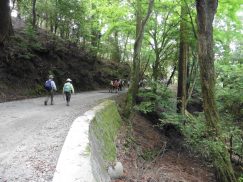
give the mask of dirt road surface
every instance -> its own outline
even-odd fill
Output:
[[[0,106],[0,182],[50,182],[52,179],[60,152],[66,136],[73,120],[91,108],[103,99],[110,97],[115,95],[104,91],[93,91],[91,92],[85,92],[78,94],[72,96],[70,106],[66,106],[63,96],[59,95],[54,97],[54,105],[50,105],[44,106],[44,98],[40,98],[24,100],[12,102],[1,103]]]

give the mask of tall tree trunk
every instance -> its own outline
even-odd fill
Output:
[[[121,56],[119,44],[118,37],[118,31],[116,31],[114,32],[114,36],[113,43],[114,49],[112,53],[112,60],[114,60],[114,61],[119,63],[120,61],[121,63]]]
[[[124,62],[126,57],[126,53],[128,41],[130,33],[131,32],[128,32],[124,46],[123,51],[123,56],[122,61]],[[127,57],[127,59],[128,59],[128,58]]]
[[[152,67],[153,68],[152,71],[152,76],[154,81],[156,82],[158,79],[158,75],[160,74],[158,74],[160,62],[160,54],[162,49],[161,49],[163,44],[163,40],[162,42],[160,47],[159,48],[158,37],[158,20],[157,22],[158,17],[158,13],[156,11],[155,15],[156,17],[156,21],[154,21],[155,24],[153,29],[153,33],[150,33],[151,38],[153,39],[153,43],[149,43],[152,45],[153,50],[155,54],[155,61]],[[156,93],[157,88],[157,84],[155,84],[153,89]],[[162,39],[164,40],[164,36]],[[165,21],[166,22],[167,18]],[[164,31],[163,32],[164,34]]]
[[[192,81],[195,80],[195,77],[197,70],[198,67],[196,63],[198,62],[196,58],[193,54],[193,50],[192,52],[191,50],[193,58],[192,57],[192,61],[191,65],[189,60],[188,62],[187,67],[187,101],[189,97],[189,91],[191,87],[191,83],[195,83]]]
[[[0,0],[0,46],[2,46],[4,42],[4,41],[8,39],[10,35],[13,35],[13,29],[11,21],[11,16],[9,4],[9,0]]]
[[[159,72],[160,58],[159,53],[156,51],[155,50],[156,54],[155,57],[156,55],[155,61],[153,65],[153,68],[152,72],[153,70],[152,74],[154,81],[157,81],[158,79],[158,74],[159,76],[158,72]]]
[[[135,103],[135,98],[138,92],[139,85],[139,81],[140,63],[140,52],[141,50],[144,33],[144,28],[142,25],[142,21],[141,4],[140,0],[137,0],[136,3],[137,3],[136,22],[136,38],[134,46],[133,61],[133,70],[131,84],[132,105],[132,107]]]
[[[198,52],[200,71],[201,84],[202,88],[203,100],[205,116],[207,121],[208,126],[213,129],[216,134],[219,134],[218,129],[219,131],[218,124],[219,120],[219,116],[216,107],[214,92],[215,82],[214,58],[213,47],[213,37],[212,33],[213,29],[212,24],[216,11],[217,5],[217,0],[213,0],[207,3],[203,0],[197,0],[197,9],[198,29],[199,33],[198,34]]]
[[[175,65],[171,74],[167,83],[166,84],[168,88],[169,84],[173,83],[172,82],[172,79],[174,75],[176,70],[176,66]]]
[[[136,2],[137,4],[136,25],[136,39],[134,44],[133,63],[133,68],[132,72],[131,85],[129,89],[128,94],[126,106],[126,111],[127,115],[129,115],[131,111],[131,109],[134,105],[135,103],[135,99],[138,92],[138,88],[140,69],[140,53],[142,45],[142,43],[144,35],[144,30],[149,17],[152,11],[154,0],[149,0],[149,4],[146,16],[143,20],[142,18],[141,7],[141,0],[137,0]]]
[[[154,0],[150,0],[148,9],[147,14],[144,20],[142,20],[141,5],[141,4],[140,0],[137,0],[137,15],[136,36],[136,40],[134,45],[133,64],[133,72],[131,85],[132,99],[133,106],[135,103],[135,99],[138,92],[138,88],[140,69],[140,53],[142,45],[142,43],[144,35],[144,30],[148,19],[152,11]]]
[[[54,34],[57,35],[58,25],[57,20],[55,21],[54,30]]]
[[[98,19],[98,15],[94,13],[91,18],[91,46],[92,53],[94,57],[97,57],[98,55],[99,44],[100,36],[101,35],[100,31],[98,27],[99,23]],[[91,5],[92,10],[93,10],[95,13],[97,8],[96,6],[93,2]]]
[[[36,0],[32,0],[32,25],[33,29],[36,29]]]
[[[152,90],[155,94],[157,90],[157,85],[156,83],[158,79],[159,73],[160,58],[159,54],[157,50],[159,49],[155,48],[155,57],[156,55],[155,61],[152,67],[152,76],[155,83],[156,84],[153,84]],[[155,47],[157,47],[156,45],[155,43]]]
[[[50,30],[52,34],[54,31],[54,26],[52,20],[50,22]]]
[[[17,17],[19,19],[21,19],[21,13],[20,15],[21,7],[20,5],[22,0],[17,0],[16,3]]]
[[[54,24],[54,34],[57,35],[58,23],[59,25],[58,21],[59,23],[57,10],[55,10]],[[57,8],[58,4],[58,0],[55,0],[55,5]]]
[[[181,11],[180,30],[180,39],[179,52],[178,71],[178,81],[177,100],[177,112],[182,114],[184,115],[185,114],[186,106],[186,99],[187,91],[186,93],[187,75],[187,66],[188,52],[187,33],[187,26],[186,22],[187,16],[187,11],[186,6],[182,1],[181,7]]]
[[[218,0],[212,0],[208,1],[202,0],[197,0],[196,3],[197,12],[198,28],[198,53],[200,70],[201,86],[202,87],[203,103],[204,112],[206,120],[206,124],[208,128],[208,133],[210,138],[212,138],[216,141],[218,141],[220,137],[219,124],[219,120],[220,120],[216,105],[214,92],[215,82],[214,57],[213,46],[213,27],[212,25],[218,4]],[[230,160],[228,151],[222,143],[222,149],[216,152],[216,150],[212,150],[212,159],[217,172],[218,181],[225,182],[234,182],[236,181]]]

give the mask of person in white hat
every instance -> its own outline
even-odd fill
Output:
[[[46,90],[48,93],[48,94],[44,102],[44,105],[47,105],[49,98],[51,98],[51,105],[52,105],[54,104],[53,99],[54,95],[54,91],[58,90],[57,89],[55,82],[53,81],[54,77],[53,75],[49,75],[49,79],[46,81],[44,86]]]
[[[69,106],[70,101],[72,92],[74,95],[74,88],[71,82],[73,81],[69,78],[66,80],[66,82],[63,87],[63,93],[65,94],[66,98],[66,105]]]

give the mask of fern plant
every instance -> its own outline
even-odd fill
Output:
[[[138,96],[143,100],[135,106],[135,109],[145,114],[153,112],[157,113],[160,117],[161,118],[165,117],[165,113],[170,113],[175,111],[175,100],[171,91],[164,85],[160,83],[156,82],[156,83],[152,82],[148,83],[148,89],[146,89],[140,90]],[[154,84],[157,84],[156,88],[158,88],[155,90],[150,88],[154,88]]]

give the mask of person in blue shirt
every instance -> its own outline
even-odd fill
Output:
[[[69,78],[66,80],[66,82],[63,87],[63,93],[65,94],[66,100],[66,104],[68,107],[70,102],[71,96],[71,94],[74,94],[74,88],[71,82],[73,81]]]
[[[57,88],[55,82],[53,81],[54,77],[53,75],[49,75],[49,79],[45,82],[45,88],[47,92],[48,93],[46,98],[44,102],[44,105],[47,105],[49,98],[51,99],[51,105],[55,104],[54,103],[53,99],[54,97],[54,91],[57,91]]]

